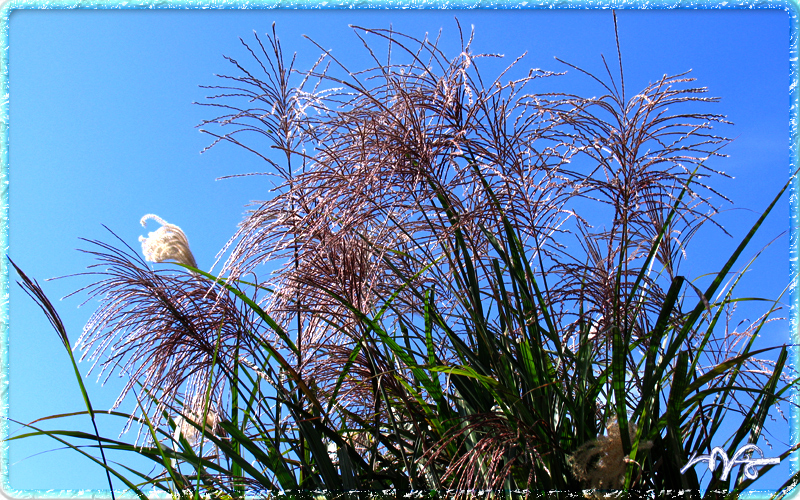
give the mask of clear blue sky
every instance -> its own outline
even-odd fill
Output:
[[[611,11],[312,11],[18,10],[10,19],[9,254],[28,274],[40,280],[80,272],[92,261],[74,249],[82,245],[78,237],[111,241],[101,224],[105,224],[136,249],[138,236],[148,232],[137,223],[142,215],[152,212],[185,229],[200,268],[210,269],[216,254],[234,232],[248,201],[268,197],[269,183],[260,177],[215,181],[220,176],[264,170],[258,159],[226,144],[198,154],[211,140],[194,126],[215,115],[214,110],[192,104],[210,93],[198,86],[219,83],[214,76],[235,71],[221,56],[249,60],[238,39],[253,40],[253,29],[264,35],[275,20],[285,52],[298,52],[297,68],[306,68],[320,52],[300,35],[306,34],[355,67],[363,65],[365,52],[347,24],[394,29],[417,36],[442,30],[446,53],[457,55],[456,15],[465,27],[475,25],[475,52],[504,53],[510,60],[528,50],[525,66],[564,71],[554,56],[599,73],[602,69],[601,53],[613,61],[616,52]],[[724,212],[719,220],[734,234],[733,240],[709,226],[692,247],[684,272],[691,276],[712,271],[789,176],[789,15],[783,11],[683,11],[622,11],[618,14],[627,88],[637,90],[662,76],[687,70],[723,102],[701,110],[725,114],[736,125],[718,130],[736,140],[724,151],[731,156],[712,165],[735,177],[715,184],[742,209]],[[35,305],[13,285],[10,300],[9,394],[10,416],[23,421],[84,408],[64,349]],[[10,484],[13,489],[104,489],[105,473],[70,450],[25,457],[57,445],[44,440],[10,448]],[[775,297],[789,280],[789,238],[783,236],[758,263],[746,289],[750,295]],[[77,278],[44,283],[44,289],[55,301],[74,342],[94,306],[77,307],[83,298],[56,300],[88,282]],[[109,408],[122,385],[114,378],[103,388],[91,377],[87,380],[95,409]],[[752,251],[789,227],[788,202],[784,200]],[[563,81],[570,87],[597,96],[602,90],[573,72]],[[767,332],[771,344],[790,342],[788,322]],[[106,434],[115,436],[123,422],[115,419],[102,426]]]

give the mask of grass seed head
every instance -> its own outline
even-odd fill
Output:
[[[144,228],[148,219],[154,219],[162,226],[154,232],[150,232],[147,238],[140,236],[139,240],[142,244],[142,251],[147,261],[159,263],[172,260],[185,265],[193,267],[197,267],[196,262],[190,249],[187,237],[183,231],[176,225],[167,223],[165,220],[154,214],[147,214],[139,221]]]
[[[621,436],[618,422],[614,419],[607,426],[607,436],[601,436],[584,444],[576,450],[570,459],[574,476],[590,487],[596,489],[617,489],[624,485],[626,469],[630,459],[624,454]],[[646,450],[652,448],[653,444],[651,441],[644,441],[639,443],[638,450]],[[631,423],[628,428],[631,441],[635,439],[637,429],[636,425]]]

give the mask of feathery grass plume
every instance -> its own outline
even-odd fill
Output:
[[[188,240],[184,232],[176,225],[167,223],[166,221],[154,214],[147,214],[141,218],[140,223],[145,228],[147,219],[154,219],[162,226],[154,232],[150,232],[147,238],[140,236],[139,239],[142,245],[142,251],[146,260],[158,263],[173,260],[196,269],[197,265],[189,246]]]
[[[213,438],[228,438],[220,423],[220,416],[213,410],[207,410],[203,419],[204,409],[194,409],[185,406],[183,413],[174,418],[173,423],[175,427],[172,436],[172,449],[179,450],[183,448],[182,440],[185,440],[189,447],[195,448],[202,444],[206,444]],[[214,444],[212,452],[208,453],[209,446],[200,450],[204,459],[220,459],[219,448]],[[173,470],[178,466],[178,460],[173,458],[170,462]],[[224,481],[230,479],[221,474],[220,479]]]
[[[199,414],[192,411],[185,411],[185,415],[180,415],[174,419],[176,427],[173,436],[173,441],[178,442],[181,436],[186,439],[191,446],[195,446],[199,444],[201,440],[201,430],[196,427],[200,426],[205,435],[211,434],[219,436],[224,435],[224,431],[219,423],[220,418],[215,411],[209,409],[203,425],[202,409]]]
[[[570,461],[574,476],[590,488],[603,490],[620,489],[624,485],[626,469],[630,460],[623,450],[619,426],[615,419],[606,426],[607,434],[582,444],[571,456]],[[639,450],[647,450],[653,447],[652,441],[644,441],[639,443]],[[635,423],[628,426],[631,441],[635,437],[637,429]]]
[[[578,197],[594,202],[595,211],[584,211],[576,226],[577,243],[583,249],[552,270],[562,278],[552,291],[563,299],[580,295],[586,316],[599,315],[611,322],[614,317],[629,338],[644,338],[651,329],[657,313],[654,309],[664,298],[663,285],[676,276],[688,242],[704,222],[711,221],[717,211],[709,197],[702,198],[697,189],[728,200],[701,181],[711,175],[725,175],[707,166],[710,158],[723,156],[718,150],[729,140],[709,132],[715,124],[728,124],[724,116],[705,113],[667,113],[688,103],[713,103],[720,99],[702,96],[708,89],[684,86],[694,81],[683,74],[663,77],[632,96],[627,94],[622,69],[622,55],[618,52],[619,78],[615,79],[606,65],[608,79],[604,80],[569,63],[564,63],[597,81],[606,94],[598,98],[573,97],[567,106],[551,109],[561,125],[559,129],[575,147],[576,153],[569,168],[562,168],[561,173],[575,182]],[[628,294],[639,275],[643,261],[656,238],[663,231],[665,235],[637,295]],[[667,223],[667,217],[685,187],[688,191],[676,216]],[[636,320],[629,319],[638,308],[650,308],[650,314],[635,314]],[[606,350],[607,342],[599,343],[599,354]],[[611,332],[609,324],[601,326],[600,331]],[[614,294],[622,301],[609,300]]]
[[[98,262],[89,267],[94,270],[83,274],[96,277],[96,282],[76,292],[85,291],[91,299],[99,299],[100,305],[86,325],[78,342],[84,358],[94,361],[93,370],[99,362],[102,367],[99,378],[106,372],[106,379],[115,371],[129,379],[113,407],[119,405],[133,387],[140,384],[159,400],[152,416],[155,423],[161,422],[161,412],[181,400],[189,400],[205,393],[209,378],[212,378],[211,409],[222,414],[222,394],[227,380],[226,367],[233,366],[232,357],[238,348],[243,356],[251,352],[245,331],[256,332],[252,316],[226,292],[210,281],[196,275],[149,269],[145,262],[128,246],[127,251],[99,241],[85,240],[99,249],[81,250],[94,256]],[[152,400],[148,399],[144,408],[152,408]],[[217,364],[211,364],[217,350]]]
[[[317,82],[307,108],[316,114],[293,114],[299,101],[276,84],[287,79],[273,61],[282,61],[279,44],[256,58],[267,76],[262,80],[233,61],[245,76],[225,77],[242,85],[235,88],[258,104],[244,110],[233,104],[236,91],[212,98],[230,100],[223,107],[237,112],[208,122],[237,128],[218,137],[261,155],[257,147],[239,141],[245,131],[270,139],[280,123],[293,142],[276,143],[288,158],[302,158],[301,169],[268,162],[281,180],[271,199],[257,203],[240,224],[223,270],[233,281],[264,263],[279,264],[265,309],[283,325],[303,311],[296,333],[302,338],[302,374],[313,381],[323,399],[342,389],[335,402],[353,410],[352,421],[431,418],[424,408],[436,398],[437,372],[422,390],[419,365],[474,366],[477,373],[499,377],[510,368],[492,357],[501,351],[520,367],[534,354],[542,361],[528,380],[504,379],[507,398],[550,405],[563,393],[591,399],[582,410],[588,422],[566,423],[560,408],[543,410],[525,424],[536,428],[535,436],[564,453],[596,434],[596,417],[609,411],[613,364],[636,372],[623,382],[630,393],[643,394],[642,378],[637,372],[659,320],[679,332],[685,317],[677,300],[660,316],[692,235],[715,214],[715,194],[705,179],[721,174],[706,164],[728,140],[710,132],[713,126],[727,123],[722,116],[694,111],[696,105],[717,102],[683,75],[667,76],[631,95],[626,88],[618,43],[619,76],[597,77],[571,64],[567,66],[597,81],[605,93],[599,98],[534,92],[541,79],[561,75],[536,69],[517,75],[522,56],[491,81],[478,69],[491,54],[473,53],[472,38],[458,27],[462,43],[457,57],[447,57],[435,41],[382,29],[353,28],[375,64],[357,72],[325,51],[329,64],[304,73],[302,83]],[[443,381],[437,413],[454,404],[453,414],[483,414],[492,405],[475,395],[475,407],[458,409],[453,377]],[[543,479],[557,485],[571,476],[565,463],[551,455],[540,462],[562,476]],[[481,453],[470,452],[460,471],[477,471]],[[615,330],[627,348],[620,361],[612,359]],[[385,350],[387,341],[405,342],[407,358]],[[426,438],[448,439],[444,425],[416,443],[431,451]],[[695,327],[680,348],[701,342]],[[587,374],[605,380],[603,388],[590,384]],[[425,292],[435,290],[435,305],[425,304]],[[474,432],[495,436],[473,419]],[[388,47],[388,58],[376,56],[379,43]],[[458,461],[459,455],[444,450],[437,456]],[[544,391],[542,378],[559,388]],[[400,386],[388,388],[389,372]],[[584,325],[593,335],[581,342]],[[582,393],[572,383],[586,383]],[[501,336],[511,343],[501,349]],[[508,471],[497,461],[496,471]]]
[[[260,204],[240,225],[234,247],[224,269],[234,278],[252,270],[262,262],[286,262],[273,281],[277,292],[269,306],[269,312],[296,311],[296,297],[316,306],[322,289],[344,292],[367,305],[369,296],[385,296],[398,288],[400,273],[413,277],[420,263],[444,259],[451,250],[447,241],[454,231],[436,197],[443,196],[460,211],[458,226],[474,245],[475,255],[488,255],[489,244],[481,235],[480,224],[497,227],[499,219],[491,203],[481,193],[468,152],[480,152],[483,171],[497,189],[505,208],[514,212],[521,228],[533,228],[543,249],[567,214],[559,208],[563,195],[557,171],[561,161],[552,146],[533,147],[538,138],[547,135],[547,124],[525,92],[526,86],[550,73],[536,70],[525,77],[504,83],[481,85],[475,61],[484,56],[471,53],[469,41],[462,48],[462,55],[451,61],[437,48],[438,41],[420,40],[388,30],[354,29],[358,35],[388,42],[395,50],[389,63],[375,59],[376,67],[362,72],[344,72],[341,78],[331,69],[308,73],[306,77],[344,89],[320,95],[313,106],[317,114],[307,119],[314,132],[303,145],[317,154],[305,153],[304,171],[282,184],[276,197]],[[451,279],[450,263],[445,263],[416,278],[416,288]],[[307,317],[302,330],[309,339],[330,338],[331,325]],[[394,306],[399,311],[421,310],[419,301],[410,286],[395,299]],[[454,307],[459,300],[445,288],[439,296],[442,310]],[[344,265],[333,265],[345,248],[351,256],[362,251],[361,262],[341,260]],[[377,249],[364,254],[357,239],[364,238]],[[512,127],[515,133],[500,137],[501,127]]]
[[[459,448],[458,453],[444,460],[442,478],[449,489],[455,491],[454,498],[473,498],[474,490],[502,491],[509,483],[509,478],[513,478],[517,487],[528,492],[540,489],[537,481],[541,479],[538,474],[550,472],[542,458],[543,447],[535,432],[520,420],[511,420],[496,407],[490,412],[471,415],[465,418],[463,424],[426,452],[425,459],[430,462],[441,461],[440,455],[448,456],[446,448],[456,444]]]
[[[457,229],[465,239],[475,260],[479,280],[484,280],[493,258],[482,228],[502,235],[498,207],[504,211],[532,258],[539,261],[542,275],[550,275],[549,298],[554,313],[578,323],[578,302],[584,303],[586,314],[623,318],[626,331],[639,338],[653,325],[665,280],[675,275],[683,246],[713,209],[708,200],[685,202],[657,253],[657,262],[667,271],[665,277],[648,271],[633,303],[613,302],[612,295],[622,298],[638,276],[642,262],[681,189],[688,186],[689,166],[701,165],[706,175],[713,173],[704,163],[726,139],[705,132],[716,122],[726,123],[720,115],[693,113],[668,114],[665,109],[696,102],[716,102],[714,98],[697,97],[706,89],[680,87],[692,79],[668,76],[630,98],[610,73],[608,82],[589,74],[609,93],[599,98],[529,93],[528,88],[553,73],[533,69],[525,77],[501,81],[523,58],[518,58],[496,80],[485,83],[478,69],[479,60],[493,55],[472,53],[472,37],[462,33],[461,54],[449,60],[438,47],[438,40],[420,39],[392,31],[354,27],[377,66],[363,71],[349,71],[338,59],[321,71],[309,71],[304,81],[315,80],[342,90],[318,94],[311,106],[318,114],[303,119],[313,136],[297,130],[295,155],[304,158],[303,171],[282,183],[276,198],[262,202],[242,221],[224,270],[235,278],[266,262],[289,262],[276,275],[272,310],[296,311],[298,298],[321,289],[307,284],[332,286],[343,279],[362,284],[361,296],[392,286],[397,279],[392,272],[374,272],[368,281],[359,275],[331,274],[318,264],[327,249],[347,245],[356,235],[378,227],[411,240],[399,251],[374,256],[388,261],[377,266],[406,268],[443,257],[447,262],[419,278],[418,285],[454,279],[449,240]],[[597,213],[612,216],[612,226],[598,233],[593,227],[601,222],[575,210],[589,200],[599,206]],[[419,310],[419,302],[410,287],[394,301],[398,310]],[[391,54],[387,61],[376,58],[369,39],[387,43]],[[443,291],[439,297],[442,310],[457,307],[458,298]],[[556,234],[578,235],[579,245],[568,247],[554,240]],[[459,214],[457,223],[451,224],[439,201],[443,200]],[[325,338],[317,323],[303,328],[310,338]],[[480,185],[485,180],[499,202],[495,206]],[[251,130],[266,134],[268,124],[250,121]],[[256,88],[270,84],[258,81],[248,72],[245,83]],[[607,351],[607,336],[597,343],[597,353]],[[254,117],[258,108],[236,116]],[[632,313],[644,306],[649,314]]]

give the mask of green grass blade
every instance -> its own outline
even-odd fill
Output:
[[[148,500],[148,497],[138,488],[126,478],[114,469],[78,447],[67,441],[58,437],[59,433],[67,436],[81,434],[89,437],[94,440],[98,436],[85,433],[74,433],[67,431],[47,431],[34,426],[17,421],[9,418],[8,420],[15,423],[32,429],[37,432],[15,437],[18,438],[41,435],[47,436],[82,454],[86,457],[106,469],[106,471],[120,479],[124,484],[142,500]]]
[[[94,412],[86,389],[84,385],[73,354],[66,330],[57,312],[52,304],[46,296],[40,286],[36,281],[31,279],[7,256],[9,261],[23,281],[19,285],[35,302],[42,310],[59,336],[69,356],[85,404],[92,422],[97,439],[103,464],[106,469],[106,473],[112,500],[116,500],[114,490],[101,441],[94,416]]]

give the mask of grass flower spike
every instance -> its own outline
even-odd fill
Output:
[[[145,228],[147,219],[155,219],[162,226],[154,232],[150,232],[147,238],[140,236],[139,240],[142,244],[142,250],[146,260],[159,263],[169,260],[173,260],[179,263],[196,268],[196,262],[189,247],[188,240],[185,234],[178,226],[168,223],[157,215],[151,214],[147,214],[141,218],[140,223]]]
[[[176,427],[173,436],[173,441],[177,443],[182,435],[192,447],[199,444],[201,440],[201,431],[197,426],[205,427],[205,435],[211,434],[219,436],[225,434],[224,430],[220,427],[218,414],[210,409],[205,419],[205,425],[203,426],[202,421],[203,420],[202,413],[198,414],[190,412],[187,417],[179,416],[175,419]],[[195,425],[189,422],[190,419]]]
[[[622,487],[625,477],[626,468],[629,461],[628,457],[624,455],[619,426],[615,419],[607,425],[607,435],[588,442],[578,448],[572,456],[572,468],[576,477],[595,489],[616,489]],[[652,448],[653,444],[650,440],[639,443],[639,449],[644,450]],[[636,426],[631,423],[629,430],[631,441],[636,436]]]

